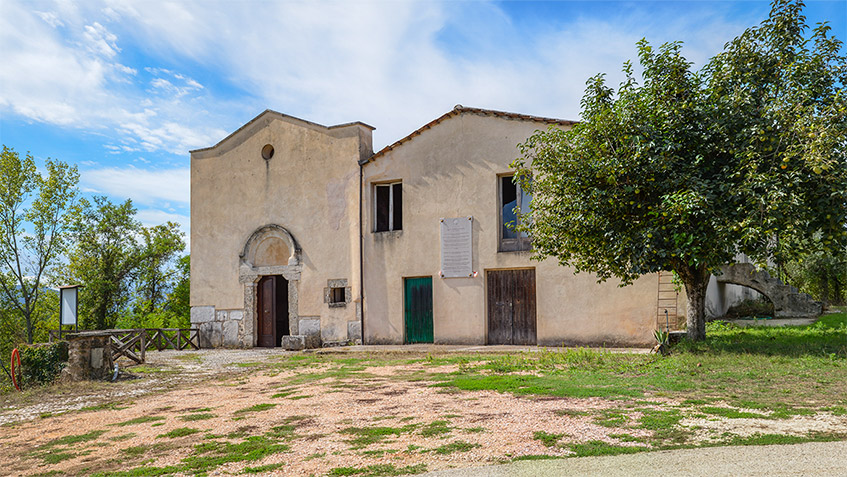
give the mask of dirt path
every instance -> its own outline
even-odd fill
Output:
[[[149,474],[210,472],[216,476],[251,471],[284,475],[343,475],[344,469],[372,469],[375,476],[493,465],[525,456],[565,457],[573,452],[555,442],[584,443],[598,442],[635,447],[651,430],[617,427],[597,422],[597,414],[620,406],[620,402],[596,398],[555,398],[521,397],[490,391],[461,392],[434,386],[429,373],[456,371],[455,365],[433,366],[412,362],[364,368],[351,375],[327,364],[309,368],[267,365],[282,362],[293,355],[277,350],[211,351],[148,353],[149,365],[128,370],[145,378],[61,389],[46,396],[37,404],[22,402],[0,407],[0,454],[2,475],[75,475],[143,468]],[[732,419],[736,434],[776,432],[801,435],[810,432],[847,431],[847,416],[795,416],[790,420]],[[721,419],[712,418],[689,422],[706,440],[725,431]],[[672,401],[653,397],[650,406],[677,405]]]

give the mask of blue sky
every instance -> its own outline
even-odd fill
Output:
[[[22,153],[29,151],[40,161],[48,156],[79,165],[83,193],[107,195],[118,202],[130,197],[139,210],[139,217],[147,226],[173,220],[189,231],[189,150],[212,145],[267,108],[327,125],[360,120],[374,126],[375,150],[394,141],[458,104],[576,120],[586,78],[603,71],[615,85],[623,62],[636,56],[635,42],[644,36],[653,44],[681,39],[686,57],[700,66],[743,30],[766,19],[770,6],[768,1],[549,1],[545,2],[279,1],[141,1],[85,0],[34,1],[0,0],[0,142]],[[829,21],[837,38],[847,41],[847,0],[807,1],[807,23]]]

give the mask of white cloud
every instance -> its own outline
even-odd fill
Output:
[[[94,169],[81,171],[81,182],[83,187],[92,192],[126,198],[131,198],[135,203],[151,205],[165,201],[188,205],[190,198],[190,172],[188,168],[184,168],[165,170],[148,170],[128,167],[126,168],[110,168]]]
[[[34,12],[11,0],[6,0],[0,26],[0,49],[10,53],[0,75],[0,107],[30,119],[74,127],[109,129],[115,146],[125,151],[166,151],[185,156],[188,149],[212,145],[266,107],[328,125],[357,120],[377,126],[375,147],[390,143],[458,104],[577,119],[586,78],[607,71],[610,84],[616,85],[622,61],[635,57],[635,41],[645,35],[654,43],[685,38],[684,54],[700,63],[756,19],[730,18],[724,9],[694,2],[684,11],[665,8],[659,14],[637,4],[606,18],[580,17],[581,8],[573,6],[574,15],[546,23],[541,18],[531,25],[517,24],[497,4],[481,2],[387,2],[383,1],[245,2],[163,2],[144,1],[58,2],[51,8]],[[233,92],[223,99],[208,80],[194,78],[173,66],[183,63],[202,66]],[[135,64],[122,57],[125,51],[140,49],[159,64]]]

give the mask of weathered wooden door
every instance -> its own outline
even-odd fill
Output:
[[[536,328],[536,289],[534,269],[522,269],[520,270],[504,270],[488,271],[487,276],[488,306],[488,344],[533,345],[537,343]]]
[[[257,301],[257,347],[273,347],[280,346],[281,337],[288,333],[287,321],[288,311],[287,288],[287,280],[279,276],[266,276],[261,278],[258,284]]]
[[[405,343],[433,343],[433,304],[432,281],[431,276],[422,278],[408,278],[404,279],[405,297],[404,304],[405,326]]]

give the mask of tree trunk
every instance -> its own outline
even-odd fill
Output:
[[[687,297],[687,334],[688,338],[694,341],[700,341],[705,339],[705,310],[706,292],[710,275],[704,266],[697,267],[689,267],[678,272],[685,286]]]

